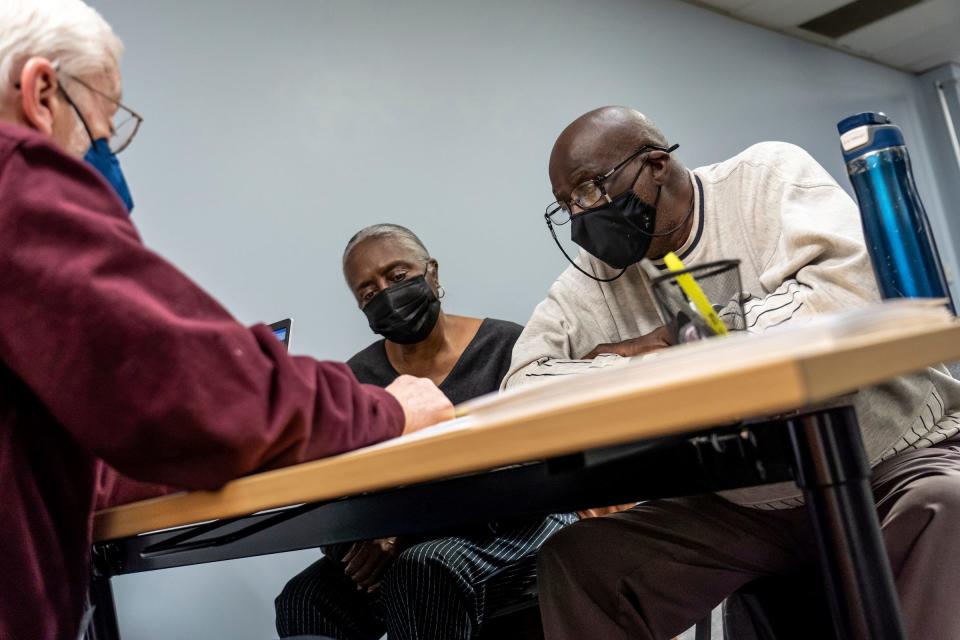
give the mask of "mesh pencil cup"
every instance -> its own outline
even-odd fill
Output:
[[[741,331],[746,328],[743,301],[747,297],[743,294],[738,260],[720,260],[691,267],[678,271],[666,271],[650,281],[658,307],[676,343],[683,343],[719,335],[726,331]],[[716,316],[709,318],[688,293],[689,283],[686,291],[682,284],[683,276],[691,276],[708,301],[710,309]],[[718,317],[723,326],[719,329],[715,324]]]

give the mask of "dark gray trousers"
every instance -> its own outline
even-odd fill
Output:
[[[617,639],[666,640],[692,626],[726,597],[758,577],[791,575],[818,566],[817,550],[805,508],[771,511],[741,507],[714,495],[647,502],[620,514],[582,521],[559,532],[541,550],[538,569],[541,609],[547,640]],[[960,638],[960,440],[956,438],[925,449],[909,451],[874,467],[872,485],[878,513],[903,612],[907,637],[919,639]]]

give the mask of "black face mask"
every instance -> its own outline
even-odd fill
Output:
[[[657,211],[656,207],[660,194],[659,186],[656,199],[652,205],[641,200],[632,188],[621,194],[605,205],[584,212],[573,217],[571,223],[571,237],[574,242],[596,258],[617,269],[623,269],[638,262],[645,257],[653,238]]]
[[[368,320],[370,328],[376,333],[393,342],[401,344],[412,344],[424,340],[436,325],[440,310],[440,302],[433,290],[427,282],[424,274],[380,291],[362,309]]]

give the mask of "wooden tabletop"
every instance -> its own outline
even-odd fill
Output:
[[[900,314],[884,323],[826,322],[757,336],[744,334],[669,349],[653,359],[584,376],[573,376],[473,404],[471,414],[432,434],[404,438],[342,455],[250,476],[233,481],[217,492],[181,493],[114,508],[97,513],[94,534],[99,541],[209,520],[245,515],[272,508],[325,500],[628,442],[694,430],[731,421],[801,408],[940,362],[960,359],[960,321]]]

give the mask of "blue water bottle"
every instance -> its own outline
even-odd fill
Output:
[[[865,112],[845,118],[838,123],[844,160],[859,203],[865,238],[882,298],[908,297],[948,298],[951,311],[955,311],[929,222],[914,182],[909,155],[900,129],[882,112]]]

